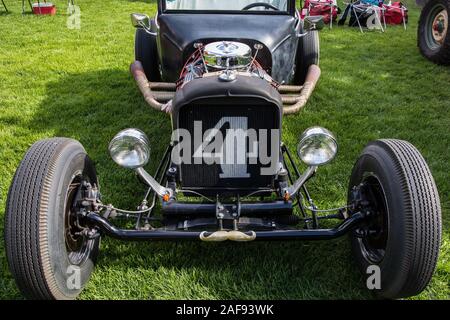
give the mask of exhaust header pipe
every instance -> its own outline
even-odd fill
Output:
[[[167,113],[171,113],[171,109],[172,99],[175,94],[176,87],[175,83],[159,82],[149,82],[146,76],[141,62],[136,60],[131,64],[130,69],[138,87],[148,105],[157,110]],[[320,77],[321,71],[318,65],[311,65],[308,70],[304,84],[302,86],[294,85],[281,85],[277,88],[281,95],[283,103],[283,114],[293,114],[298,112],[305,106],[313,91]]]

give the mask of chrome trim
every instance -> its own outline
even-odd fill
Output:
[[[311,166],[307,168],[307,170],[294,182],[295,183],[284,190],[285,195],[286,193],[291,197],[295,196],[300,189],[303,185],[315,172],[317,168],[316,166]]]
[[[300,137],[299,144],[298,142],[297,149],[297,153],[300,159],[304,162],[305,162],[302,158],[300,153],[300,149],[306,139],[312,136],[325,136],[331,139],[334,143],[336,147],[336,151],[334,155],[327,161],[320,164],[315,164],[318,166],[324,165],[332,161],[335,157],[337,153],[339,148],[336,137],[328,130],[322,127],[318,126],[314,126],[305,130]]]
[[[246,44],[238,42],[230,41],[218,41],[207,44],[204,48],[204,59],[207,66],[217,69],[238,69],[247,67],[252,61],[252,51],[250,47]]]
[[[173,192],[170,188],[166,188],[161,185],[148,173],[141,167],[139,168],[135,169],[136,172],[148,185],[151,188],[155,191],[155,193],[162,197],[165,195],[169,195],[169,199],[173,196]]]

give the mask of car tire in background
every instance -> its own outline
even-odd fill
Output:
[[[358,186],[371,213],[366,221],[351,233],[351,240],[353,255],[363,275],[368,278],[374,270],[374,266],[379,267],[380,287],[372,287],[377,297],[393,299],[417,295],[427,286],[434,272],[437,262],[441,238],[441,207],[435,182],[424,159],[418,150],[411,143],[401,140],[387,139],[374,141],[367,145],[354,166],[349,183],[349,203],[352,203],[353,192]],[[363,211],[368,209],[358,208]]]
[[[294,84],[299,85],[303,84],[304,82],[309,68],[312,64],[319,65],[320,52],[319,31],[316,30],[307,32],[304,36],[300,37],[298,41],[295,64],[296,65],[294,77]]]
[[[135,35],[135,60],[141,61],[145,73],[148,80],[153,82],[157,82],[161,81],[161,76],[159,67],[159,63],[157,47],[156,37],[148,33],[142,28],[137,28]]]
[[[435,63],[446,65],[450,64],[450,27],[449,23],[450,11],[450,0],[429,0],[422,10],[420,17],[418,31],[418,46],[423,56]]]
[[[5,239],[7,260],[11,271],[22,294],[29,299],[73,299],[77,297],[92,273],[99,249],[100,237],[89,238],[82,233],[74,213],[74,206],[80,184],[86,181],[92,184],[98,184],[95,169],[81,144],[75,140],[64,138],[53,138],[39,141],[32,145],[25,155],[16,171],[8,194],[5,218]]]

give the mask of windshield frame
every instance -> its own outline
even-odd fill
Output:
[[[166,0],[158,0],[158,13],[161,14],[237,14],[268,15],[288,15],[295,16],[296,9],[295,8],[295,0],[287,0],[287,11],[262,10],[261,11],[253,10],[174,10],[166,9]],[[254,2],[258,2],[257,0]]]

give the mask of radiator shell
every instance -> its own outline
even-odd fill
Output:
[[[238,75],[236,80],[232,82],[224,82],[215,77],[206,77],[193,80],[177,91],[172,103],[172,121],[173,129],[181,128],[186,129],[194,136],[193,129],[194,121],[202,121],[203,132],[217,124],[220,119],[225,117],[244,118],[248,128],[254,128],[258,133],[260,129],[278,129],[278,140],[281,141],[282,104],[281,97],[277,90],[265,80],[255,77]],[[220,194],[224,193],[237,194],[245,194],[260,189],[274,188],[274,175],[260,175],[262,165],[258,160],[258,164],[247,164],[246,171],[249,177],[227,178],[220,178],[224,174],[223,167],[217,164],[183,164],[178,167],[178,181],[183,188],[188,188],[192,190],[202,190],[202,194]],[[275,153],[277,162],[280,158],[280,149],[278,144],[277,150],[270,150],[269,154]],[[220,129],[225,133],[226,126]]]

